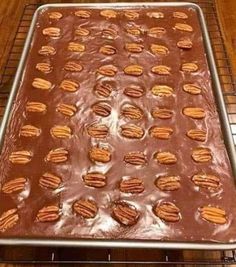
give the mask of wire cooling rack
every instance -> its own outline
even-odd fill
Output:
[[[191,266],[196,265],[223,266],[236,264],[236,251],[171,251],[148,249],[150,250],[124,249],[83,249],[73,248],[17,247],[2,247],[0,249],[0,263],[32,263],[45,264],[49,263],[62,264],[70,263],[79,264],[98,264],[102,265],[109,264],[114,264],[114,266],[121,266],[121,264],[133,264],[134,267],[138,264],[149,266],[156,266],[157,264],[166,265]],[[204,13],[206,20],[214,53],[225,102],[235,143],[236,143],[236,90],[234,80],[219,24],[215,7],[214,0],[193,0],[191,1],[200,5]],[[40,4],[30,4],[25,6],[11,49],[9,56],[0,76],[0,119],[3,114],[15,73],[17,68],[24,44],[34,12]],[[165,0],[161,2],[168,2]]]

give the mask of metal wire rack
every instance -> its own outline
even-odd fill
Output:
[[[188,266],[199,265],[222,266],[236,264],[236,251],[180,251],[148,250],[142,251],[135,249],[91,249],[61,248],[15,247],[0,247],[0,263],[35,263],[44,264],[48,263],[63,264],[69,263],[78,264],[98,264],[102,265],[109,264],[114,264],[114,266],[121,266],[121,264],[126,264],[156,266],[157,264],[168,265]],[[192,0],[192,2],[199,4],[203,11],[206,19],[214,53],[223,93],[226,105],[235,144],[236,144],[236,93],[234,79],[225,47],[217,16],[214,0]],[[3,114],[9,93],[29,28],[33,15],[36,9],[40,4],[30,4],[25,6],[7,61],[0,76],[0,119]]]

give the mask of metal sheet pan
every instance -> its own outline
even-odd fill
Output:
[[[19,65],[12,87],[0,130],[0,149],[3,143],[5,131],[8,125],[11,114],[12,107],[19,87],[19,83],[24,69],[25,62],[30,46],[39,12],[43,9],[51,7],[76,7],[99,8],[117,8],[154,7],[189,7],[196,10],[199,18],[207,57],[212,79],[214,93],[219,113],[225,143],[228,153],[234,177],[236,177],[236,153],[225,106],[213,54],[205,20],[201,9],[198,5],[191,3],[172,2],[166,3],[157,3],[148,2],[144,3],[102,3],[98,6],[92,3],[84,4],[50,4],[44,5],[38,8],[35,13],[30,27]],[[236,243],[223,243],[201,242],[177,242],[133,240],[124,241],[114,240],[98,240],[91,239],[87,240],[59,239],[9,238],[0,238],[0,245],[19,245],[42,246],[62,246],[67,247],[71,246],[82,247],[111,248],[147,248],[170,249],[222,250],[229,250],[236,249]]]

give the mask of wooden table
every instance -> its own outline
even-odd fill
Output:
[[[11,48],[20,18],[26,4],[39,2],[39,1],[21,0],[1,0],[0,7],[0,77],[2,72]],[[233,74],[236,76],[236,0],[216,0],[216,6],[219,19],[222,30],[224,40],[233,70]],[[129,259],[133,256],[142,255],[154,254],[156,259],[160,259],[167,254],[172,256],[172,258],[178,260],[180,256],[187,260],[209,258],[219,258],[220,254],[217,252],[200,252],[194,253],[189,251],[181,252],[166,252],[156,251],[148,252],[142,250],[140,254],[137,250],[128,252],[121,249],[122,250],[113,251],[111,256],[114,258]],[[36,252],[30,248],[24,249],[24,250],[17,248],[7,248],[1,249],[0,247],[0,255],[10,256],[14,255],[17,257],[26,251],[30,255]],[[90,250],[91,251],[82,250],[81,252],[88,260],[92,252],[99,256],[103,252]],[[79,1],[40,1],[41,2],[77,2]],[[38,255],[40,258],[40,253],[47,253],[39,250]],[[0,266],[13,266],[11,265],[1,264]],[[126,266],[118,264],[112,266]],[[82,2],[86,2],[86,0],[81,0]],[[95,2],[99,2],[99,0],[94,0]],[[57,253],[63,253],[62,250]],[[155,265],[147,265],[151,267]],[[138,266],[134,264],[131,266]],[[113,2],[115,1],[111,0],[109,1]],[[83,266],[88,266],[84,264]],[[50,252],[50,250],[46,252]]]

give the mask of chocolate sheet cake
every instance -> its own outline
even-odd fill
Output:
[[[234,217],[236,210],[234,178],[222,136],[201,30],[196,10],[189,8],[168,7],[153,8],[144,6],[130,9],[119,8],[115,9],[63,8],[44,8],[39,13],[19,88],[3,144],[0,165],[1,188],[0,199],[0,237],[44,237],[82,239],[117,239],[234,242],[236,235],[236,225]]]

